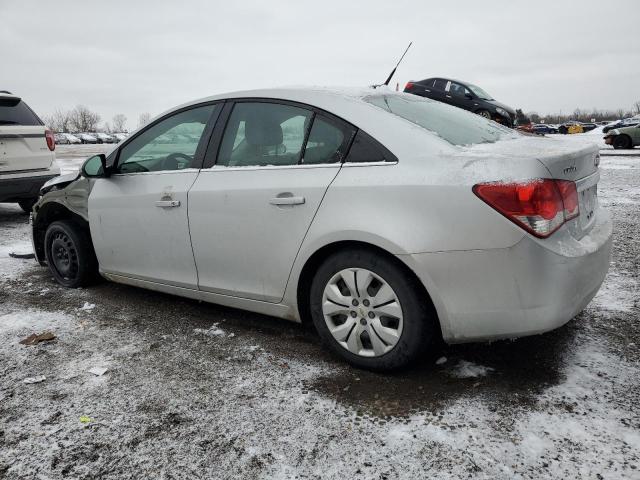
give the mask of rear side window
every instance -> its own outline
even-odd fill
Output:
[[[377,162],[388,162],[397,161],[396,157],[378,142],[361,130],[359,130],[355,137],[346,160],[347,162],[352,163]]]
[[[33,126],[44,125],[33,111],[28,107],[26,103],[19,99],[0,98],[0,125],[14,125]]]
[[[447,81],[446,81],[442,79],[435,79],[433,87],[434,88],[437,90],[444,91],[446,86],[447,86]]]
[[[451,144],[460,146],[494,142],[510,138],[517,138],[518,134],[509,129],[482,117],[459,108],[418,96],[393,94],[394,95],[379,95],[364,97],[365,101],[407,120],[434,133]]]
[[[342,162],[352,136],[354,129],[333,121],[319,114],[315,116],[305,149],[302,164],[316,164],[337,163]]]

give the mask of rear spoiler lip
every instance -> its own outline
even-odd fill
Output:
[[[7,92],[0,92],[0,100],[12,100],[16,102],[17,103],[21,101],[22,100],[21,97],[11,94]]]

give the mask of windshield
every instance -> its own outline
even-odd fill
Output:
[[[451,144],[459,146],[486,143],[492,143],[503,139],[514,138],[518,136],[515,132],[494,122],[488,120],[480,116],[446,104],[421,97],[409,95],[387,94],[364,97],[364,101],[381,108],[391,113],[407,120],[436,134]]]
[[[472,90],[472,91],[475,95],[481,99],[488,100],[493,100],[492,96],[485,91],[481,88],[477,86],[471,84],[467,84],[467,87]]]

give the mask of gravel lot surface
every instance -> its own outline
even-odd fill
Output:
[[[490,344],[443,347],[438,363],[424,362],[409,371],[388,376],[355,370],[324,351],[313,331],[285,321],[106,282],[88,289],[69,290],[56,285],[48,271],[29,260],[10,258],[8,253],[31,251],[28,218],[14,205],[0,204],[0,479],[258,478],[341,479],[447,478],[528,479],[551,478],[640,479],[640,158],[603,155],[599,201],[613,213],[615,236],[612,266],[603,288],[586,310],[562,328],[544,335]],[[63,169],[71,170],[96,148],[86,146],[58,148]],[[31,333],[53,332],[57,339],[30,347],[17,343]],[[88,371],[95,368],[108,369],[100,376]]]

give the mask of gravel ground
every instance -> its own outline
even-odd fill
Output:
[[[68,290],[58,286],[47,271],[28,260],[10,258],[7,253],[31,250],[27,218],[14,206],[0,204],[0,479],[76,478],[80,479],[187,478],[352,478],[356,479],[433,478],[537,479],[542,478],[640,478],[640,285],[640,159],[609,155],[602,158],[601,203],[612,211],[615,223],[613,263],[602,290],[586,310],[561,329],[539,336],[490,344],[444,347],[438,363],[422,363],[409,371],[389,376],[351,369],[323,350],[314,332],[286,321],[105,282],[89,289]],[[69,169],[91,150],[58,149],[64,167]],[[34,346],[20,345],[18,340],[43,331],[52,331],[57,339]],[[46,376],[41,383],[25,384],[26,377]],[[101,377],[88,372],[95,367],[108,369]]]

